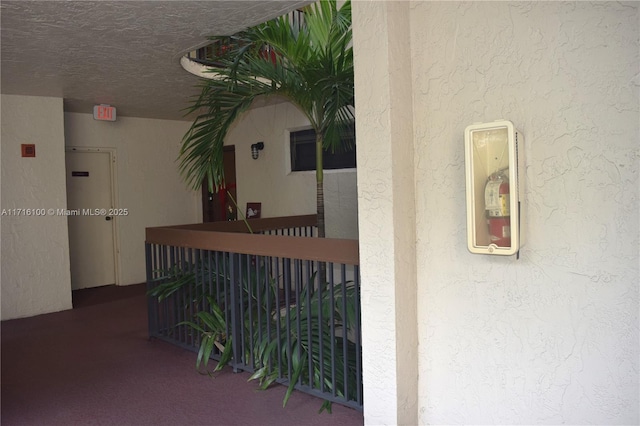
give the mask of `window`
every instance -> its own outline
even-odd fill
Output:
[[[316,152],[315,148],[316,134],[313,129],[290,132],[291,171],[307,171],[316,169]],[[323,151],[323,168],[326,170],[352,168],[356,168],[355,128],[355,124],[351,123],[346,129],[342,138],[343,142],[340,147],[333,152],[326,150]]]

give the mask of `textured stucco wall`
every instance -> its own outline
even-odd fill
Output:
[[[639,424],[639,397],[638,296],[639,274],[639,179],[639,26],[638,3],[531,2],[414,2],[411,13],[411,34],[416,152],[418,292],[420,343],[420,423],[453,424]],[[527,242],[519,260],[471,254],[466,251],[463,134],[466,125],[503,118],[511,120],[525,136]]]
[[[95,121],[91,114],[65,113],[65,145],[77,147],[103,147],[116,149],[117,204],[119,208],[128,208],[129,215],[116,218],[118,225],[120,276],[120,285],[134,284],[146,281],[145,272],[144,241],[146,227],[192,223],[200,222],[202,218],[200,192],[188,189],[178,171],[177,158],[181,140],[189,126],[189,122],[126,117],[118,117],[116,122]]]
[[[366,424],[416,424],[418,420],[418,352],[416,300],[415,213],[414,160],[411,72],[409,37],[409,8],[407,2],[356,2],[353,6],[356,100],[356,132],[361,143],[358,150],[358,190],[359,204],[363,355],[364,413]]]
[[[48,209],[66,206],[63,107],[62,99],[53,98],[1,95],[1,209]],[[71,292],[67,222],[67,217],[46,214],[42,216],[26,216],[23,210],[20,216],[15,216],[10,212],[1,216],[1,292],[2,320],[37,315],[71,308]],[[36,144],[36,158],[21,158],[21,146],[24,142]]]
[[[269,217],[310,214],[316,214],[316,180],[314,171],[302,172],[290,172],[289,147],[289,130],[294,131],[310,127],[308,120],[291,103],[280,103],[273,105],[251,109],[235,124],[225,140],[225,145],[235,145],[238,204],[244,213],[246,202],[262,202],[262,217]],[[326,237],[358,239],[356,173],[354,169],[347,170],[325,170],[324,178]],[[256,161],[251,158],[250,145],[263,140],[265,146]]]

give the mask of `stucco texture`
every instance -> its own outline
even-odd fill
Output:
[[[639,256],[638,212],[639,130],[639,28],[638,3],[526,2],[414,2],[410,14],[413,85],[417,223],[420,423],[453,424],[638,424],[639,418],[638,268]],[[526,174],[523,206],[525,243],[519,259],[470,254],[466,249],[463,131],[468,124],[508,118],[523,134]]]
[[[418,420],[417,353],[416,275],[415,238],[416,211],[415,207],[413,125],[410,49],[406,42],[409,37],[409,10],[407,2],[358,2],[353,4],[356,99],[356,131],[360,144],[358,152],[358,195],[360,248],[363,352],[364,412],[366,424],[416,424]]]
[[[2,246],[1,251],[1,280],[2,320],[64,310],[71,308],[71,293],[67,217],[47,213],[49,209],[66,208],[66,194],[63,113],[63,99],[56,98],[1,95],[2,136],[1,153],[1,207],[3,211],[1,221]],[[34,144],[36,156],[32,158],[21,158],[21,144]]]

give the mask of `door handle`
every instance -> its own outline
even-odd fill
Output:
[[[112,220],[112,217],[108,216],[107,217],[106,215],[105,220],[108,221]]]

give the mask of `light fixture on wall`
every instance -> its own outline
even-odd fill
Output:
[[[257,142],[259,143],[252,144],[251,147],[251,155],[254,160],[258,159],[259,155],[259,151],[263,150],[264,148],[264,143],[262,142]]]

